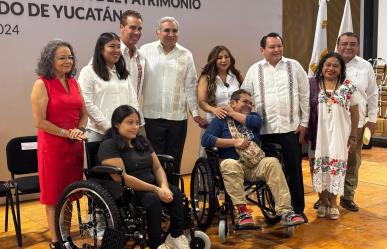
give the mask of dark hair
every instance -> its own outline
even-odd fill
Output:
[[[106,63],[103,57],[103,53],[104,47],[107,43],[113,40],[121,41],[118,35],[112,32],[107,32],[109,33],[102,33],[97,40],[95,47],[92,65],[93,69],[97,75],[105,81],[108,81],[110,78]],[[116,71],[117,75],[120,80],[123,79],[127,79],[127,78],[129,74],[126,68],[126,65],[122,55],[121,55],[117,63],[115,63]]]
[[[345,62],[340,54],[335,52],[329,52],[329,53],[322,57],[322,58],[319,62],[316,73],[315,74],[316,81],[319,82],[323,80],[324,78],[323,74],[322,73],[323,66],[327,59],[332,57],[337,58],[340,64],[340,68],[339,83],[342,84],[346,78],[346,69]]]
[[[68,47],[70,50],[71,54],[74,58],[73,60],[73,64],[71,70],[66,75],[66,77],[72,77],[76,75],[76,61],[74,51],[71,45],[67,42],[60,39],[54,39],[56,40],[49,41],[47,45],[42,49],[40,57],[38,63],[37,67],[36,72],[38,76],[43,76],[48,79],[51,79],[54,74],[54,70],[55,54],[56,50],[60,47]]]
[[[357,40],[358,45],[360,44],[360,40],[359,36],[355,33],[351,32],[347,32],[343,33],[339,36],[337,40],[337,41],[338,46],[341,38],[341,37],[346,36],[351,37],[355,37]]]
[[[278,38],[280,39],[282,44],[283,44],[283,39],[278,33],[272,32],[268,34],[264,36],[263,36],[260,42],[260,46],[261,48],[265,48],[267,43],[267,38],[270,37],[274,38]]]
[[[112,115],[111,122],[112,127],[108,129],[105,135],[105,139],[110,138],[114,139],[117,143],[119,150],[123,152],[129,149],[129,145],[127,139],[120,135],[116,126],[117,125],[123,122],[125,118],[133,114],[136,114],[140,121],[140,115],[138,111],[134,107],[127,105],[121,105],[114,110]],[[141,152],[145,151],[149,149],[149,144],[147,140],[141,135],[137,134],[136,138],[130,141],[136,150]]]
[[[216,64],[218,56],[222,51],[226,51],[230,57],[230,65],[227,71],[231,71],[236,77],[240,86],[243,80],[241,74],[239,70],[235,68],[235,59],[228,48],[222,45],[218,45],[213,48],[210,52],[208,56],[207,63],[204,67],[201,73],[201,77],[206,76],[208,80],[207,91],[207,101],[210,106],[215,106],[216,102],[215,92],[217,88],[216,83],[216,78],[218,74],[218,70]]]
[[[140,13],[136,11],[132,10],[128,10],[124,12],[123,12],[120,17],[120,25],[125,26],[127,23],[127,17],[132,16],[142,20],[142,17]]]
[[[231,96],[230,99],[230,101],[236,101],[240,100],[241,96],[239,95],[244,94],[246,94],[250,96],[251,96],[251,93],[248,91],[244,89],[239,89],[235,91],[234,91]]]

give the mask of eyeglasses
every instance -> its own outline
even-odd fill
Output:
[[[179,31],[176,29],[172,29],[166,28],[168,29],[164,29],[163,32],[168,33],[173,32],[171,33],[176,33]]]
[[[57,57],[56,60],[61,61],[74,61],[74,56],[59,56],[61,57]]]
[[[240,101],[245,104],[248,105],[253,106],[253,102],[246,99],[241,99],[238,101]]]
[[[356,47],[359,45],[355,42],[343,42],[338,44],[341,46],[346,47],[348,46],[351,47]]]

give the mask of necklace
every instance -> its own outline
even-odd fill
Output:
[[[328,113],[331,113],[332,111],[332,106],[335,101],[334,96],[335,91],[336,91],[338,86],[339,80],[337,80],[337,81],[334,88],[331,93],[328,93],[326,89],[326,86],[324,80],[321,80],[320,83],[320,88],[322,85],[323,90],[327,100],[326,102],[328,107]]]
[[[225,86],[228,88],[229,87],[229,83],[225,82],[227,81],[227,74],[225,75],[220,75],[219,73],[219,77],[224,85]]]

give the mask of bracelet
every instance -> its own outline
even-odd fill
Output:
[[[155,188],[154,192],[156,194],[159,192],[160,188],[156,186],[156,190]]]
[[[357,140],[357,136],[349,136],[349,138],[351,138],[355,140]]]
[[[66,133],[66,130],[62,128],[61,127],[59,135],[62,137],[64,137]]]
[[[78,129],[80,130],[84,133],[87,131],[85,127],[79,127]]]
[[[350,135],[349,140],[353,142],[357,142],[357,137],[352,137],[354,136],[351,137]]]

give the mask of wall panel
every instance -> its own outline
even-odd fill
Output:
[[[318,0],[283,0],[283,23],[284,51],[285,56],[298,60],[303,65],[304,69],[307,69],[310,59],[313,47],[314,34],[318,9]],[[337,37],[340,26],[345,3],[345,0],[330,0],[327,4],[328,25],[327,30],[328,51],[334,50]],[[360,0],[350,0],[354,31],[360,35]]]

